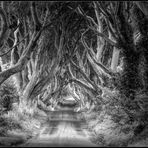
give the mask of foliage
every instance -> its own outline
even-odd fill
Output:
[[[23,113],[18,110],[18,105],[16,105],[12,108],[14,109],[10,111],[6,114],[6,113],[1,115],[0,118],[0,135],[3,136],[9,136],[9,133],[15,131],[16,131],[16,135],[18,131],[19,132],[18,134],[19,136],[19,133],[23,133],[24,137],[26,134],[27,138],[29,138],[36,135],[39,132],[41,123],[45,122],[41,120],[40,120],[32,115],[33,114],[28,114],[28,111],[27,113],[23,112]]]
[[[1,108],[5,108],[6,111],[12,110],[12,104],[16,102],[17,104],[18,102],[19,97],[18,95],[15,87],[14,86],[12,81],[11,80],[10,78],[7,82],[3,83],[0,87],[0,104]]]
[[[93,140],[100,145],[107,146],[126,146],[131,143],[135,141],[134,138],[138,139],[139,142],[140,140],[140,135],[141,135],[146,138],[147,136],[147,132],[146,132],[148,128],[147,126],[148,122],[147,117],[147,96],[142,93],[138,92],[136,97],[137,99],[133,101],[128,99],[127,97],[120,94],[118,90],[114,90],[113,95],[105,94],[104,93],[103,102],[101,105],[101,108],[97,107],[100,105],[95,106],[95,109],[91,110],[91,112],[83,114],[84,115],[89,126],[94,130],[97,135],[97,137]],[[100,139],[100,135],[103,135],[103,140]]]

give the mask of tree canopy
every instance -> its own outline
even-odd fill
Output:
[[[147,45],[147,23],[148,25],[147,10],[148,5],[147,2],[132,2],[107,1],[77,2],[64,1],[66,2],[48,1],[44,2],[38,1],[1,1],[0,14],[1,21],[0,26],[1,30],[0,39],[0,55],[1,61],[0,84],[4,83],[8,79],[12,78],[14,82],[21,101],[26,101],[26,102],[40,99],[45,103],[50,102],[50,100],[54,100],[58,101],[62,92],[66,89],[69,93],[82,102],[87,99],[88,94],[92,96],[89,99],[95,102],[102,101],[102,96],[106,93],[112,94],[112,90],[116,90],[133,101],[136,97],[138,91],[147,92],[148,86],[148,71],[147,66],[148,62]]]

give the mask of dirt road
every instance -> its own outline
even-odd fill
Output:
[[[31,139],[24,144],[23,147],[35,147],[33,146],[40,147],[98,147],[98,146],[94,144],[89,140],[92,134],[86,129],[86,124],[84,120],[82,120],[81,115],[82,114],[74,112],[72,108],[63,108],[57,111],[53,111],[49,116],[49,121],[44,126],[41,131],[39,135],[35,138]]]

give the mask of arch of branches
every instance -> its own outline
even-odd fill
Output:
[[[0,55],[1,61],[0,84],[4,83],[7,79],[12,78],[15,83],[20,98],[20,102],[30,104],[36,100],[39,100],[48,105],[59,99],[61,94],[65,90],[83,105],[87,102],[92,102],[96,103],[102,101],[102,96],[104,92],[112,94],[113,89],[118,89],[128,97],[134,99],[136,91],[140,88],[147,92],[148,87],[148,69],[145,68],[148,64],[147,43],[147,35],[145,30],[148,30],[148,27],[144,27],[147,22],[147,3],[141,2],[68,2],[54,2],[50,1],[45,2],[37,1],[30,2],[24,1],[1,1],[0,12],[0,17],[1,21],[0,26],[1,30],[0,39]],[[139,68],[142,64],[147,65],[139,72]],[[145,59],[144,63],[140,64],[140,57]],[[119,84],[116,83],[117,77],[121,79]]]

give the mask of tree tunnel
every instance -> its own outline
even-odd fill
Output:
[[[71,117],[76,119],[80,114],[84,116],[91,128],[96,131],[102,142],[101,127],[106,135],[110,136],[118,129],[117,133],[122,130],[125,125],[129,125],[122,133],[124,134],[131,130],[134,135],[141,133],[148,124],[148,55],[148,2],[132,1],[129,2],[125,1],[86,1],[88,2],[78,1],[73,2],[69,1],[0,1],[0,120],[5,110],[7,117],[13,114],[12,119],[16,119],[17,114],[19,116],[17,121],[24,121],[19,118],[28,114],[37,114],[37,112],[47,113],[51,113],[51,116],[64,117]],[[56,111],[60,108],[65,109],[69,106],[68,116],[64,111],[59,112],[60,116]],[[117,125],[110,135],[107,128],[112,125]],[[78,125],[72,123],[68,123],[70,129],[73,125],[78,130]],[[31,118],[27,116],[26,120]],[[75,112],[71,111],[72,107]],[[62,125],[66,127],[62,121]]]
[[[63,105],[68,103],[68,98],[72,98],[76,107],[76,111],[87,112],[96,111],[96,115],[99,109],[102,113],[106,111],[114,109],[124,109],[125,113],[129,116],[130,120],[134,119],[145,123],[145,118],[148,114],[147,109],[148,75],[148,29],[147,6],[146,2],[124,2],[112,1],[73,2],[67,1],[63,2],[51,1],[1,1],[0,4],[0,101],[10,98],[17,100],[18,110],[26,110],[38,108],[45,110],[54,110],[59,104]],[[142,114],[135,118],[135,112]]]
[[[57,3],[47,2],[47,7],[45,2],[41,6],[36,2],[20,2],[20,6],[24,8],[25,6],[25,11],[17,10],[13,9],[12,5],[10,11],[14,12],[14,16],[7,17],[5,10],[1,8],[2,12],[1,14],[1,18],[4,24],[8,24],[8,26],[12,24],[15,25],[13,29],[7,28],[5,32],[4,46],[2,50],[7,51],[1,55],[2,61],[6,58],[6,55],[10,55],[9,60],[10,66],[6,70],[2,70],[0,77],[0,82],[1,84],[11,76],[12,80],[17,88],[17,91],[20,96],[20,105],[24,107],[24,104],[32,106],[38,100],[43,101],[41,103],[56,104],[60,97],[62,91],[65,87],[69,86],[70,93],[79,103],[80,101],[80,106],[84,106],[85,99],[84,92],[82,96],[82,90],[91,92],[94,96],[102,92],[101,86],[98,87],[97,83],[103,79],[97,75],[105,73],[108,78],[113,73],[104,66],[96,62],[95,58],[95,54],[93,50],[91,51],[92,47],[88,47],[87,42],[83,38],[85,31],[83,32],[87,26],[85,23],[87,21],[79,11],[79,9],[74,5],[74,9],[72,12],[67,3]],[[56,14],[56,4],[62,11],[58,10],[60,14]],[[2,6],[9,5],[9,3],[2,2]],[[17,11],[20,11],[19,16],[17,15]],[[90,65],[92,68],[92,73],[90,70]],[[15,6],[19,3],[14,3]],[[39,18],[39,13],[42,15]],[[71,15],[67,15],[68,12]],[[10,46],[10,49],[6,49]],[[92,78],[91,75],[95,75]],[[96,42],[92,40],[91,42]],[[73,20],[71,23],[71,19]],[[56,15],[58,18],[57,20]],[[79,4],[75,3],[77,5]]]

